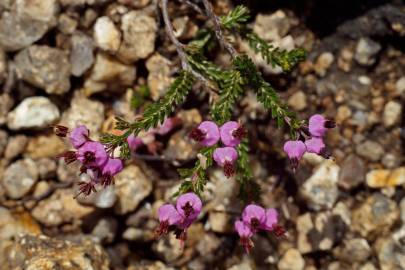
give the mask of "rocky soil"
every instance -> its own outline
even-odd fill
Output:
[[[337,120],[338,126],[326,137],[333,160],[306,155],[297,173],[293,174],[281,149],[287,135],[276,127],[250,92],[242,101],[234,113],[248,125],[255,178],[262,188],[262,204],[266,207],[276,207],[280,210],[282,223],[288,229],[287,237],[279,239],[265,234],[255,236],[255,247],[250,255],[245,255],[231,226],[242,205],[237,198],[238,187],[235,181],[226,179],[220,170],[212,168],[204,196],[205,204],[198,222],[190,228],[189,238],[183,251],[173,235],[155,241],[153,233],[157,225],[156,210],[163,202],[169,201],[180,182],[175,168],[189,165],[196,157],[197,149],[185,134],[206,116],[208,98],[198,86],[177,114],[182,124],[168,135],[142,138],[148,147],[143,151],[164,154],[165,159],[151,158],[149,154],[142,154],[130,161],[116,179],[116,185],[84,199],[73,200],[77,187],[73,184],[79,179],[77,166],[68,166],[54,158],[70,146],[52,133],[50,125],[59,123],[72,127],[80,123],[88,126],[94,137],[112,130],[114,114],[130,120],[142,111],[134,108],[134,100],[146,104],[163,96],[179,65],[174,48],[167,38],[154,0],[1,0],[0,6],[0,167],[0,269],[230,269],[234,270],[255,269],[305,270],[326,269],[397,270],[405,268],[405,184],[403,106],[405,95],[405,6],[399,1],[356,1],[329,6],[315,1],[234,1],[218,0],[215,4],[216,13],[226,13],[234,4],[245,3],[252,9],[252,27],[259,36],[283,48],[305,47],[309,52],[308,59],[289,75],[281,74],[279,69],[268,67],[260,56],[254,58],[267,78],[303,120],[317,111]],[[178,2],[171,1],[171,14],[177,37],[185,42],[194,37],[205,22]],[[140,99],[142,84],[150,88],[147,97]],[[237,42],[238,50],[251,54],[244,42]],[[229,61],[220,51],[216,58],[219,63]]]

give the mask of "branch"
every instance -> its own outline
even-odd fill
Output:
[[[178,1],[189,6],[190,7],[195,11],[200,14],[205,15],[205,13],[198,5],[194,3],[189,0],[180,0]]]
[[[230,53],[233,58],[237,56],[238,54],[234,47],[227,41],[223,35],[221,28],[221,22],[218,16],[214,13],[213,8],[211,4],[208,0],[203,0],[203,3],[206,10],[207,14],[214,24],[215,32],[217,38],[221,45]]]

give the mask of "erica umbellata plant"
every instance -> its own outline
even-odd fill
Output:
[[[256,95],[259,102],[268,110],[278,126],[289,130],[290,140],[285,143],[284,150],[291,162],[294,172],[305,152],[315,153],[327,157],[324,140],[327,129],[334,127],[334,122],[319,115],[312,116],[309,121],[301,120],[287,107],[271,84],[265,80],[252,59],[248,56],[239,52],[230,40],[245,40],[254,51],[262,56],[269,65],[281,67],[284,72],[290,72],[306,55],[304,49],[283,50],[270,45],[253,32],[248,26],[249,12],[244,6],[239,6],[224,16],[216,16],[208,0],[202,0],[197,4],[190,1],[182,1],[190,6],[192,10],[207,18],[210,23],[189,44],[183,44],[176,38],[168,13],[168,0],[161,0],[160,6],[168,37],[175,47],[181,63],[181,68],[163,98],[147,107],[141,117],[132,122],[117,117],[115,128],[121,132],[117,134],[104,134],[99,142],[92,140],[88,129],[82,125],[70,130],[62,126],[55,126],[55,133],[60,136],[68,136],[72,145],[75,150],[66,152],[61,156],[68,163],[81,162],[81,173],[89,174],[89,182],[79,182],[79,195],[88,195],[100,188],[114,184],[114,176],[122,170],[125,159],[129,159],[136,150],[144,144],[139,136],[140,132],[147,132],[152,135],[157,134],[165,134],[170,131],[175,123],[172,117],[178,107],[187,97],[196,82],[200,82],[211,96],[209,116],[189,133],[189,137],[202,147],[193,167],[180,169],[179,174],[183,181],[175,195],[177,201],[175,205],[165,204],[158,209],[159,226],[156,230],[156,236],[161,236],[173,231],[182,242],[186,240],[188,227],[196,220],[202,209],[202,193],[208,181],[207,170],[213,166],[221,167],[226,177],[239,182],[241,196],[248,204],[239,218],[235,222],[234,227],[240,238],[240,242],[247,252],[253,247],[252,236],[259,232],[268,231],[277,236],[283,236],[285,231],[279,224],[279,215],[275,208],[265,209],[258,205],[253,193],[257,193],[260,186],[253,181],[249,161],[249,139],[247,127],[234,118],[233,110],[247,90],[252,90]],[[231,65],[227,68],[218,65],[207,57],[207,51],[214,46],[224,50],[231,56]]]

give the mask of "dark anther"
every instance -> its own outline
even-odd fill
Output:
[[[88,151],[84,153],[84,163],[86,164],[92,162],[96,161],[95,160],[95,156],[94,152],[93,152]]]
[[[260,224],[259,220],[256,218],[252,218],[250,222],[250,224],[253,230],[257,230],[259,228]]]
[[[237,129],[232,132],[233,137],[235,137],[235,138],[240,140],[247,136],[247,131],[243,126],[239,126]]]
[[[327,128],[332,129],[330,128],[335,128],[336,126],[336,122],[332,120],[326,120],[324,123],[324,127]]]
[[[54,127],[53,125],[54,131],[54,132],[57,136],[62,137],[66,137],[67,134],[69,130],[68,127],[67,127],[60,125],[55,125]]]
[[[188,201],[182,208],[186,217],[189,217],[194,211],[194,210],[190,203]]]
[[[204,132],[197,128],[195,128],[190,132],[189,136],[190,138],[198,142],[199,142],[205,139],[206,134]]]
[[[224,172],[225,176],[229,178],[230,177],[235,173],[235,170],[233,164],[229,162],[225,162],[224,167]]]
[[[76,152],[74,151],[68,151],[62,154],[57,156],[57,158],[63,158],[66,164],[69,164],[77,160]]]
[[[86,196],[90,195],[93,192],[97,192],[96,187],[95,189],[95,184],[93,181],[87,182],[83,182],[85,181],[78,183],[79,187],[79,193],[73,198],[77,198],[80,194],[84,194]]]

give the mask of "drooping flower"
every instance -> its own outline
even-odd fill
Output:
[[[200,124],[200,125],[192,130],[189,136],[191,138],[205,146],[210,146],[214,145],[218,142],[220,138],[220,134],[218,126],[214,122],[210,121],[205,121],[201,123]]]
[[[180,228],[184,229],[190,226],[193,221],[197,218],[201,211],[202,207],[202,203],[200,198],[195,194],[191,192],[190,193],[186,193],[180,196],[177,200],[176,204],[176,208],[182,219],[181,223],[179,225]]]
[[[182,218],[181,216],[176,209],[172,204],[163,204],[158,210],[158,215],[160,224],[156,232],[157,235],[160,236],[168,233],[170,225],[171,226],[176,225],[180,222]]]
[[[89,131],[86,126],[82,125],[79,125],[71,131],[69,138],[71,143],[73,146],[73,147],[77,149],[84,145],[86,142],[90,141],[89,136]]]
[[[234,164],[238,157],[238,154],[236,150],[232,147],[224,147],[220,148],[215,149],[213,154],[213,158],[219,166],[223,167],[225,176],[229,178],[231,176],[235,173]]]
[[[239,144],[243,138],[244,137],[246,136],[246,129],[236,121],[229,121],[225,123],[220,127],[220,134],[221,140],[225,146],[233,147]]]
[[[305,143],[307,151],[307,152],[312,153],[318,154],[318,155],[322,154],[325,148],[325,145],[322,138],[314,137],[311,138],[306,140]]]
[[[266,216],[264,226],[265,224],[264,229],[267,230],[272,231],[274,227],[278,222],[278,213],[276,209],[274,208],[270,208],[266,210]]]
[[[253,232],[257,232],[259,229],[264,227],[265,226],[266,216],[266,212],[264,208],[254,204],[248,204],[250,205],[246,206],[242,214],[242,221],[250,227],[250,228]]]
[[[161,126],[158,127],[155,132],[156,133],[160,135],[165,135],[167,134],[176,127],[181,124],[181,119],[177,117],[171,117],[166,119],[165,119]]]
[[[123,168],[123,163],[121,159],[115,158],[108,158],[108,159],[104,166],[102,167],[101,172],[101,184],[105,187],[109,185],[114,184],[114,176],[120,172]]]
[[[297,140],[294,141],[290,140],[285,143],[283,148],[290,160],[294,172],[298,165],[299,160],[300,160],[306,151],[306,147],[303,141]]]
[[[254,247],[253,241],[252,243],[251,237],[253,236],[253,233],[249,226],[246,224],[241,220],[237,220],[234,225],[235,227],[235,229],[239,235],[240,239],[240,243],[244,248],[247,254],[248,252],[249,254],[250,250]]]
[[[311,116],[309,120],[308,127],[310,134],[315,137],[323,137],[328,129],[335,128],[336,124],[334,121],[327,119],[323,116],[319,114],[314,114],[316,115]]]
[[[128,135],[127,142],[129,147],[132,152],[135,152],[139,147],[143,145],[143,142],[141,138],[137,137],[132,134],[129,137]]]
[[[93,167],[100,168],[107,162],[108,158],[108,156],[102,143],[96,142],[88,141],[90,142],[87,142],[77,150],[77,159],[86,167]]]
[[[59,136],[60,137],[66,137],[67,133],[69,132],[69,128],[65,126],[61,125],[55,125],[54,127],[53,125],[55,135]]]

